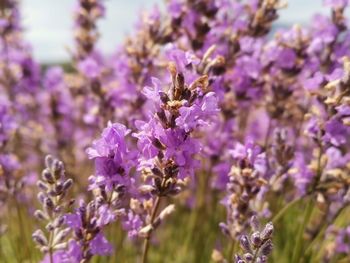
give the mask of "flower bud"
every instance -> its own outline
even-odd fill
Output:
[[[56,180],[60,179],[61,178],[64,167],[63,163],[60,161],[56,159],[53,161],[52,168],[53,174]]]
[[[39,180],[37,183],[37,185],[41,190],[45,191],[49,190],[48,189],[47,183],[46,185],[43,181]]]
[[[152,230],[153,230],[153,226],[150,224],[144,227],[140,230],[139,231],[138,233],[140,237],[142,237],[147,238]]]
[[[261,233],[261,239],[264,240],[271,238],[271,237],[273,233],[274,228],[272,222],[268,222],[270,223],[267,223],[264,229]]]
[[[63,216],[61,216],[57,218],[56,219],[54,223],[54,226],[57,228],[61,227],[64,223],[65,221],[65,217]]]
[[[160,214],[159,217],[161,221],[162,221],[172,213],[175,211],[175,206],[176,205],[173,204],[169,205],[165,208],[163,210]]]
[[[254,257],[251,253],[245,253],[243,256],[246,261],[248,262],[252,262]]]
[[[34,213],[34,216],[39,220],[47,220],[48,218],[44,213],[44,212],[40,210],[36,210]]]
[[[253,230],[254,231],[258,231],[260,227],[259,221],[258,220],[256,216],[254,216],[256,215],[252,216],[250,220],[250,224]]]
[[[39,245],[41,246],[45,246],[49,243],[48,242],[42,231],[43,230],[36,230],[32,235],[33,240]]]
[[[53,224],[52,223],[48,223],[46,226],[46,229],[50,232],[52,232],[55,228]]]
[[[53,161],[53,157],[51,155],[47,155],[45,158],[45,164],[47,168],[48,166],[48,168],[52,166]]]
[[[51,184],[55,183],[54,182],[54,178],[52,174],[49,170],[49,168],[48,170],[47,168],[43,170],[42,175],[42,179],[47,182]]]
[[[67,242],[64,242],[54,245],[53,249],[56,250],[62,250],[67,248]]]
[[[37,196],[37,198],[43,205],[45,202],[46,196],[43,192],[39,192]]]
[[[50,249],[49,248],[48,246],[42,246],[40,249],[40,251],[44,254],[48,253]]]
[[[70,232],[70,228],[66,228],[58,232],[53,241],[53,243],[54,245],[60,243],[64,241]]]
[[[73,180],[70,178],[66,180],[63,185],[63,191],[67,191],[73,184]]]
[[[270,254],[273,248],[273,245],[271,240],[269,239],[261,246],[261,250],[260,250],[262,255],[267,256]]]
[[[248,237],[246,235],[242,235],[240,238],[240,244],[243,250],[248,251],[246,252],[250,252],[252,251],[250,243]]]
[[[259,247],[261,245],[261,241],[262,241],[260,237],[260,232],[257,231],[252,234],[250,239],[252,244],[253,244],[254,247]]]
[[[51,198],[50,197],[46,197],[44,203],[45,207],[50,208],[48,209],[53,209],[54,208],[54,204]]]

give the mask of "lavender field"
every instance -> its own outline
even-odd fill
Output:
[[[39,49],[28,40],[34,36],[51,41],[62,36],[53,29],[32,34],[26,22],[31,13],[39,15],[36,1],[0,0],[0,262],[93,263],[115,262],[158,263],[265,263],[350,263],[350,49],[349,0],[314,0],[316,14],[307,18],[302,6],[296,11],[283,0],[168,0],[153,7],[150,2],[143,6],[148,8],[135,15],[131,32],[111,51],[114,41],[127,26],[123,23],[114,25],[101,43],[105,26],[101,24],[113,8],[108,0],[76,0],[71,16],[70,38],[64,53],[49,46]],[[305,7],[313,7],[309,0]]]

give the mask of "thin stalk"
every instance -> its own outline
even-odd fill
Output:
[[[233,240],[232,241],[229,252],[229,262],[231,261],[234,255],[235,250],[236,246],[236,242],[237,241]]]
[[[149,245],[152,233],[152,230],[146,238],[145,238],[143,247],[142,262],[143,263],[147,263],[147,257],[149,249]],[[155,199],[155,204],[152,211],[150,224],[152,225],[154,222],[154,220],[158,211],[159,206],[161,198],[160,196],[157,196],[156,201]]]
[[[51,248],[49,253],[50,257],[50,263],[53,263],[53,255],[52,250]]]
[[[304,254],[307,255],[311,250],[313,246],[316,242],[319,239],[323,236],[327,228],[327,226],[332,224],[339,218],[342,213],[348,206],[349,205],[345,205],[339,209],[336,214],[335,213],[331,220],[327,221],[324,221],[320,228],[320,231],[318,231],[318,234],[312,239],[310,243],[307,247]]]
[[[275,223],[292,207],[304,198],[304,196],[297,198],[290,202],[286,205],[273,217],[272,222]]]
[[[17,262],[21,262],[20,255],[20,250],[19,245],[17,241],[18,240],[14,241],[15,235],[8,234],[3,236],[7,238],[10,247],[12,251],[14,258],[16,258]],[[7,222],[9,229],[8,227],[8,231],[13,231],[13,227],[14,228],[12,224],[11,213],[12,211],[8,208],[7,212],[5,214],[6,219],[5,222]],[[17,232],[16,233],[17,235]]]
[[[53,258],[52,243],[53,239],[53,235],[52,231],[50,231],[49,240],[49,247],[50,245],[49,252],[49,257],[50,263],[54,263]]]
[[[254,254],[253,258],[252,263],[256,263],[257,255],[258,257],[259,248],[257,248]]]
[[[269,148],[268,150],[269,139],[272,129],[272,123],[271,119],[269,119],[268,124],[268,126],[264,141],[264,147],[266,155],[266,172],[265,174],[267,175],[270,169],[269,156]]]
[[[316,176],[315,180],[312,186],[312,191],[314,191],[317,187],[319,182],[320,182],[322,174],[321,159],[322,161],[323,148],[321,142],[319,142],[319,153],[317,161],[317,165]]]
[[[311,197],[307,205],[306,210],[303,221],[298,231],[297,236],[295,243],[295,248],[293,252],[292,262],[299,262],[301,253],[303,237],[304,232],[307,225],[310,219],[313,209],[312,203],[312,199]]]
[[[31,263],[32,261],[30,255],[29,248],[29,244],[28,244],[24,228],[23,229],[24,224],[22,216],[19,205],[17,200],[16,199],[14,200],[16,209],[17,215],[19,222],[19,227],[21,234],[22,238],[23,237],[25,245],[25,252],[30,260]]]

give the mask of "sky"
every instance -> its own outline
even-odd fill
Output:
[[[23,24],[25,28],[25,37],[32,45],[35,58],[41,62],[46,63],[61,62],[69,59],[69,54],[66,49],[72,46],[72,29],[73,25],[72,16],[72,11],[78,0],[22,0],[22,8]],[[106,16],[98,25],[101,35],[98,46],[107,53],[112,53],[128,33],[131,33],[141,11],[150,9],[156,4],[162,5],[162,0],[106,0]],[[322,7],[322,0],[289,0],[289,8],[279,11],[280,17],[279,23],[284,25],[303,24],[307,24],[314,13],[327,13],[328,10]]]

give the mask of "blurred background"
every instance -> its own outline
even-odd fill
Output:
[[[73,27],[72,20],[72,11],[77,1],[73,0],[22,0],[23,25],[25,25],[26,34],[26,38],[32,45],[35,58],[42,63],[54,63],[66,61],[70,57],[66,49],[72,45],[71,27]],[[98,46],[107,53],[112,53],[121,42],[127,34],[131,32],[140,13],[145,10],[149,10],[156,4],[162,7],[162,0],[106,0],[106,17],[98,24],[101,35]],[[322,0],[289,0],[289,8],[280,11],[281,18],[276,26],[279,27],[290,26],[294,23],[306,24],[314,13],[324,13],[328,11],[322,7]]]

